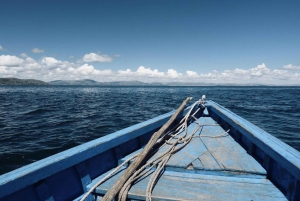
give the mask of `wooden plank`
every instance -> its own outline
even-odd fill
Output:
[[[89,173],[87,172],[87,168],[85,163],[81,162],[83,163],[80,163],[75,166],[78,174],[81,180],[83,191],[86,192],[86,187],[90,182],[91,184],[91,179]]]
[[[174,167],[187,168],[189,164],[190,164],[203,153],[207,150],[203,144],[200,140],[196,138],[191,141],[188,145],[173,155],[171,157],[166,165],[168,167]],[[153,155],[148,161],[150,161],[160,156],[166,152],[170,149],[171,145],[166,144]],[[194,123],[193,123],[189,125],[188,130],[187,137],[191,135],[193,132],[195,128],[197,128],[198,124]],[[143,149],[140,149],[121,159],[122,163],[123,162],[132,156],[138,154]],[[182,133],[178,135],[178,137],[183,136],[184,132],[182,132]],[[175,141],[177,139],[173,139],[172,138],[171,143]],[[177,145],[177,147],[183,146],[182,145],[182,144]]]
[[[95,199],[95,196],[92,195],[92,200],[86,199],[84,200],[87,201],[101,201],[101,198],[103,197],[99,196],[98,195]],[[83,199],[84,194],[73,200],[74,201],[80,201],[81,199],[82,197]]]
[[[203,112],[204,117],[205,116],[209,116],[209,113],[206,107]]]
[[[225,169],[221,167],[213,157],[209,151],[207,149],[207,151],[203,153],[203,154],[199,156],[199,159],[203,165],[203,168],[206,170],[223,170]]]
[[[275,137],[264,131],[241,117],[237,115],[225,108],[212,101],[208,101],[206,105],[208,108],[209,112],[212,112],[223,119],[233,127],[234,127],[242,134],[250,140],[260,149],[268,155],[274,160],[281,165],[299,180],[300,180],[300,153],[296,150]]]
[[[216,143],[212,144],[208,144],[216,155],[216,150],[221,149],[218,151],[222,153],[222,157],[226,162],[222,161],[221,166],[217,161],[211,153],[199,138],[196,138],[192,141],[185,147],[181,150],[172,156],[166,165],[168,170],[168,167],[177,168],[181,168],[185,169],[192,163],[194,169],[197,170],[222,171],[236,171],[239,177],[241,176],[238,172],[242,172],[250,174],[266,174],[265,170],[250,156],[246,152],[243,148],[238,145],[229,135],[225,141],[223,139],[207,138],[203,141],[212,141]],[[220,126],[206,126],[209,125],[215,125],[217,124],[214,120],[209,117],[201,117],[199,121],[201,125],[205,125],[201,131],[201,135],[213,136],[221,134],[225,132]],[[153,156],[149,159],[151,160],[159,156],[167,151],[170,147],[170,145],[165,145]],[[188,135],[190,135],[197,124],[193,122],[189,127]],[[124,161],[133,155],[134,155],[141,151],[139,150],[129,155],[121,160]],[[223,145],[217,142],[221,141],[219,140],[226,142],[229,147],[225,146],[217,147]],[[227,159],[224,158],[224,154],[226,154]],[[236,153],[231,153],[233,151]],[[195,160],[198,159],[199,161]]]
[[[156,129],[162,126],[170,117],[174,112],[175,111],[162,115],[141,123],[134,125],[111,134],[78,146],[36,162],[23,167],[0,176],[0,198],[1,198],[34,183],[50,176],[51,175],[73,166],[76,164],[88,159],[123,143]],[[184,115],[189,109],[189,107],[185,109],[182,115]]]
[[[36,187],[36,191],[40,199],[41,200],[50,201],[54,201],[54,199],[48,186],[47,183],[43,182],[41,183]]]
[[[198,137],[198,139],[196,138],[197,139],[193,139],[190,143],[180,150],[173,155],[171,157],[167,163],[166,166],[168,167],[172,167],[187,168],[189,164],[190,164],[204,152],[207,151],[205,147]],[[153,159],[158,157],[165,153],[170,149],[171,145],[166,144],[168,145],[163,146],[160,150],[149,159],[149,161],[153,160]],[[187,138],[188,137],[197,129],[198,125],[199,124],[193,123],[188,126]],[[183,136],[185,132],[183,132],[177,137]],[[182,144],[178,144],[175,148],[182,146]],[[172,138],[171,143],[175,141],[177,139],[173,139]]]
[[[165,171],[155,186],[152,193],[152,199],[155,200],[286,200],[283,194],[267,179],[257,179],[241,178],[193,174],[175,172]],[[150,175],[132,186],[127,197],[130,199],[138,199],[145,200],[145,195]],[[124,172],[122,171],[117,174],[96,188],[95,193],[101,195],[105,194],[108,190],[120,176]],[[106,174],[92,181],[94,182],[86,187],[89,189],[97,182],[105,176]]]
[[[230,135],[224,136],[226,137],[222,137],[212,138],[215,136],[219,136],[225,133],[225,131],[222,127],[218,126],[204,126],[201,132],[200,137],[207,148],[222,169],[229,171],[238,171],[251,173],[258,174],[266,174],[266,172],[256,160],[252,157],[236,142],[232,139]],[[205,120],[204,124],[212,124],[213,120],[209,117],[205,117],[206,122]],[[202,136],[211,136],[209,137],[201,137]]]
[[[207,151],[203,144],[199,138],[196,138],[187,145],[182,149],[175,154],[171,156],[171,157],[167,163],[166,166],[177,167],[187,168],[189,164],[190,164],[202,154]]]
[[[199,170],[203,170],[204,168],[204,167],[200,160],[198,158],[192,162],[193,168]]]
[[[131,157],[141,152],[143,148],[141,148],[139,149],[124,157],[120,160],[121,162],[122,163]],[[131,162],[133,161],[132,159]]]

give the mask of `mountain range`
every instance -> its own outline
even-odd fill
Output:
[[[234,84],[236,83],[226,84],[207,83],[201,82],[194,83],[188,82],[174,82],[162,83],[160,82],[146,83],[138,81],[125,81],[103,82],[99,82],[91,79],[75,80],[58,80],[47,82],[42,81],[34,79],[29,79],[7,78],[0,78],[0,85],[58,85],[91,86],[274,86],[276,85],[256,84],[251,83],[247,84]],[[295,86],[300,86],[298,85],[292,85]]]
[[[39,80],[31,79],[26,79],[10,78],[0,78],[0,85],[50,85],[47,83]]]
[[[98,82],[94,80],[88,79],[84,79],[82,80],[58,80],[47,82],[51,85],[83,85],[102,86],[209,86],[214,85],[216,84],[197,83],[188,83],[178,82],[160,83],[161,82],[146,83],[138,81],[124,81],[104,82]]]

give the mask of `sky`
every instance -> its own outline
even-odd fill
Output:
[[[279,0],[252,1],[234,0],[220,1],[212,0],[183,1],[174,0],[112,1],[44,0],[0,0],[0,77],[12,77],[28,79],[37,79],[45,81],[91,79],[102,82],[113,81],[180,82],[230,83],[247,84],[251,83],[285,85],[300,84],[300,0],[294,0],[283,1]]]

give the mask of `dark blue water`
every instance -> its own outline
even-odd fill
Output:
[[[118,130],[176,109],[186,97],[191,96],[199,100],[204,93],[210,99],[222,105],[260,127],[300,151],[300,87],[76,87],[50,86],[26,87],[0,86],[0,174],[7,172],[88,141],[101,137]]]

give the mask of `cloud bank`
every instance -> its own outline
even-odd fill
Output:
[[[247,84],[251,83],[284,85],[293,84],[300,84],[300,66],[295,66],[291,64],[286,65],[279,69],[270,70],[264,63],[252,68],[246,69],[237,68],[219,72],[215,70],[208,73],[200,73],[189,70],[183,73],[178,72],[174,69],[169,69],[165,72],[141,66],[134,70],[129,69],[113,71],[109,69],[97,69],[88,62],[111,62],[113,57],[92,53],[84,55],[82,62],[84,63],[77,63],[58,60],[53,57],[44,57],[39,60],[36,60],[23,53],[18,57],[14,55],[0,55],[0,77],[10,77],[38,79],[46,81],[59,80],[68,80],[91,79],[102,82],[111,81],[133,81],[135,80],[145,82],[193,82],[216,83],[228,83]],[[201,68],[199,68],[199,72],[201,72]]]
[[[289,70],[300,70],[300,66],[294,66],[291,64],[287,64],[289,65],[286,65],[282,68]]]

